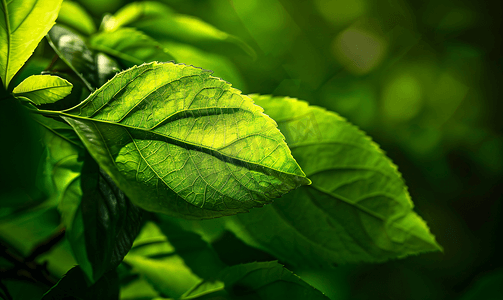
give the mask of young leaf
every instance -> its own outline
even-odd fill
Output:
[[[27,98],[36,105],[51,103],[53,103],[61,99],[70,94],[73,86],[71,83],[61,77],[48,75],[34,75],[27,78],[12,90],[16,96],[21,96]]]
[[[116,57],[121,60],[122,63],[128,67],[135,65],[139,65],[145,62],[160,61],[170,61],[174,58],[165,50],[163,46],[153,39],[139,31],[132,28],[121,28],[113,32],[103,32],[92,36],[89,42],[90,46],[94,49]]]
[[[222,271],[219,276],[219,281],[224,283],[220,291],[215,291],[215,285],[210,285],[206,290],[201,286],[196,286],[191,292],[184,295],[183,299],[210,299],[218,296],[224,299],[231,299],[236,300],[243,299],[300,299],[320,299],[329,300],[325,295],[311,286],[280,264],[276,262],[257,262],[253,263],[238,265],[229,267]]]
[[[41,40],[53,26],[58,14],[62,0],[41,0],[35,1],[13,0],[11,1],[3,0],[0,4],[0,76],[6,89],[14,75],[15,75],[31,55]]]
[[[76,258],[91,282],[98,280],[103,274],[118,266],[131,247],[136,236],[141,226],[141,210],[134,206],[117,187],[108,175],[102,171],[92,158],[87,157],[82,170],[81,181],[82,196],[79,203],[73,203],[75,212],[72,218],[67,219],[68,230],[67,235]]]
[[[75,300],[86,300],[90,299],[101,300],[119,300],[119,284],[116,270],[113,270],[104,275],[101,279],[92,285],[88,285],[84,273],[78,265],[68,271],[60,281],[43,295],[42,300],[58,300],[62,299]]]
[[[253,100],[264,108],[266,113],[277,121],[295,158],[313,181],[312,185],[297,189],[277,200],[271,205],[247,214],[241,214],[230,219],[228,226],[236,235],[251,245],[267,251],[279,258],[295,265],[308,265],[322,267],[334,264],[365,261],[377,262],[427,251],[437,251],[441,249],[423,220],[415,213],[406,187],[396,168],[373,141],[358,129],[336,114],[294,99],[288,98],[252,95]]]
[[[186,15],[178,14],[162,3],[150,1],[136,2],[126,5],[114,15],[105,17],[102,23],[102,27],[104,31],[112,32],[123,26],[133,26],[144,32],[152,37],[159,39],[166,39],[198,44],[209,42],[221,42],[225,41],[233,43],[239,46],[248,54],[253,57],[256,55],[253,49],[239,38],[222,31],[207,23],[195,17]]]
[[[72,27],[73,28],[86,35],[90,35],[96,32],[96,27],[92,18],[81,5],[75,2],[71,1],[63,1],[57,20],[58,23],[62,23]]]
[[[149,63],[120,73],[73,109],[51,113],[60,115],[71,124],[93,157],[135,204],[147,210],[189,218],[212,218],[247,211],[251,208],[262,206],[292,189],[309,182],[292,156],[274,121],[264,114],[261,108],[253,104],[252,100],[220,79],[210,76],[210,72],[189,66],[170,63]]]

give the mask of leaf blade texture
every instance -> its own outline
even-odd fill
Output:
[[[310,186],[302,187],[282,197],[271,205],[244,215],[240,215],[230,218],[226,226],[247,243],[267,251],[278,257],[295,265],[305,264],[317,267],[343,263],[366,262],[377,262],[427,251],[441,250],[424,222],[413,210],[413,205],[405,185],[395,166],[365,134],[336,114],[295,99],[268,96],[252,95],[253,99],[264,108],[266,113],[277,120],[280,129],[285,135],[294,156],[313,182]]]
[[[16,0],[10,1],[2,0],[1,4],[0,21],[0,77],[6,89],[11,80],[31,55],[43,37],[44,37],[54,24],[61,6],[62,0],[41,0],[37,1],[33,0],[28,1],[20,0]]]
[[[267,203],[292,189],[310,182],[292,157],[281,133],[277,130],[275,122],[264,114],[259,106],[254,105],[252,100],[231,87],[228,83],[210,75],[208,71],[189,66],[155,62],[130,69],[120,73],[80,104],[71,110],[60,112],[61,116],[71,124],[93,157],[135,204],[147,210],[189,218],[210,218],[244,212]]]
[[[73,86],[70,82],[58,76],[44,75],[32,75],[23,81],[13,89],[13,93],[19,96],[24,96],[31,100],[34,104],[39,105],[44,104],[53,103],[61,99],[70,94]]]

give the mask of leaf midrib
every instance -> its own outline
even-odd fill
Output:
[[[6,27],[7,45],[7,54],[5,68],[5,83],[4,81],[5,88],[8,88],[9,82],[8,74],[10,57],[11,47],[11,34],[9,18],[8,7],[6,1],[7,0],[2,0],[2,4],[4,8],[4,15]]]
[[[161,137],[164,139],[172,140],[182,144],[186,144],[195,148],[203,148],[210,151],[216,152],[224,157],[226,157],[250,164],[273,170],[281,173],[298,177],[303,177],[296,174],[282,170],[278,170],[268,166],[261,165],[255,162],[249,161],[242,158],[223,153],[219,151],[219,149],[206,146],[206,145],[195,144],[175,137],[170,136],[166,136],[158,132],[152,131],[148,129],[135,127],[128,125],[107,121],[105,120],[93,119],[76,115],[69,114],[64,112],[50,112],[62,116],[96,123],[100,123],[117,126],[132,130],[144,132],[150,134],[154,134]],[[253,135],[259,135],[258,134]]]

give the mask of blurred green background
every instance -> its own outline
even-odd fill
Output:
[[[502,83],[502,44],[499,32],[503,9],[500,1],[412,0],[245,0],[162,0],[178,13],[196,16],[222,30],[242,39],[256,51],[255,59],[234,45],[209,44],[199,45],[203,52],[187,49],[185,63],[211,69],[212,61],[224,61],[230,66],[214,73],[229,81],[244,92],[296,97],[337,112],[367,132],[399,167],[408,186],[417,211],[426,221],[444,249],[445,253],[431,253],[380,264],[340,266],[333,271],[293,270],[334,299],[502,299],[502,248],[498,242],[502,231],[502,216],[501,193],[497,188],[503,171],[503,148],[500,88]],[[82,4],[98,18],[124,5],[123,1],[82,0]],[[228,260],[242,261],[255,259],[261,254],[241,245],[240,251],[227,251]],[[215,245],[216,249],[236,249],[238,243],[231,236]]]
[[[346,265],[330,270],[293,269],[297,274],[333,299],[503,299],[503,279],[502,248],[499,242],[503,228],[501,194],[498,188],[503,170],[503,147],[501,107],[502,63],[502,43],[499,32],[503,11],[503,3],[496,1],[410,0],[161,0],[177,12],[197,17],[243,40],[255,50],[256,56],[251,55],[234,43],[202,43],[195,47],[181,43],[186,41],[162,41],[168,50],[175,51],[181,62],[214,70],[215,75],[227,80],[244,92],[296,97],[337,112],[368,133],[398,166],[408,186],[417,211],[427,223],[440,244],[444,247],[444,253],[431,253],[379,264]],[[264,253],[246,246],[228,233],[213,245],[230,263],[272,259]],[[105,13],[113,13],[131,0],[79,0],[81,4],[95,16],[97,25]]]

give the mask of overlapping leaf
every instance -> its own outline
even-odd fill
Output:
[[[307,265],[323,267],[338,263],[357,262],[361,261],[376,262],[426,251],[437,251],[441,248],[436,242],[425,223],[415,212],[406,187],[396,168],[378,147],[365,134],[336,114],[295,99],[252,95],[253,99],[264,108],[266,113],[275,119],[285,136],[294,156],[313,182],[310,186],[303,187],[284,196],[271,205],[247,214],[238,215],[230,219],[228,226],[231,230],[248,243],[265,250],[282,259],[296,265]]]
[[[262,109],[227,83],[210,75],[208,71],[184,65],[152,63],[129,69],[119,74],[75,108],[57,113],[72,125],[94,158],[134,203],[145,209],[188,218],[210,218],[247,211],[251,208],[260,206],[309,181],[291,155],[282,135],[278,130],[274,121],[262,113]]]
[[[67,226],[67,236],[77,261],[91,282],[98,280],[102,275],[118,266],[131,247],[141,225],[141,210],[132,204],[118,188],[107,174],[102,171],[89,156],[85,161],[79,181],[80,185],[80,198],[70,203],[66,198],[61,204],[68,208],[63,213],[63,217]]]
[[[222,31],[207,23],[195,17],[181,14],[178,14],[162,3],[150,1],[136,2],[127,5],[120,9],[115,15],[105,17],[102,26],[104,31],[112,32],[123,26],[132,26],[137,28],[154,38],[162,40],[175,40],[200,45],[205,43],[226,42],[230,42],[236,44],[252,57],[256,56],[254,50],[240,39],[234,36]]]
[[[34,75],[27,78],[17,86],[14,88],[13,92],[16,96],[20,96],[28,98],[32,102],[37,105],[51,103],[53,103],[61,99],[70,94],[73,86],[71,83],[64,79],[57,76],[45,75]]]
[[[325,295],[311,286],[280,264],[276,262],[256,262],[228,267],[219,274],[218,279],[222,284],[220,288],[214,284],[207,286],[203,283],[184,295],[183,299],[203,300],[204,299],[227,299],[231,300],[250,299],[320,299],[329,300]]]
[[[105,83],[109,79],[119,71],[117,63],[113,59],[102,53],[96,53],[88,47],[84,38],[76,32],[62,25],[55,25],[50,31],[47,37],[49,43],[59,57],[64,62],[63,66],[70,69],[82,82],[86,86],[89,91],[93,91]],[[60,66],[56,65],[55,71],[59,71]]]
[[[0,78],[2,79],[3,85],[7,88],[12,78],[29,58],[42,38],[44,37],[54,24],[61,6],[62,0],[14,0],[10,1],[2,1],[0,5]]]
[[[153,39],[139,31],[132,28],[120,28],[113,32],[102,32],[95,35],[89,41],[91,47],[96,50],[101,51],[118,58],[122,63],[128,67],[135,65],[139,65],[145,62],[160,61],[166,62],[174,59],[164,48],[163,46]]]

